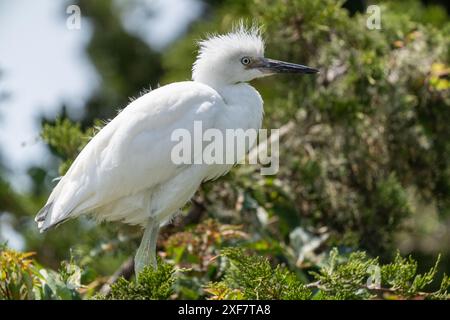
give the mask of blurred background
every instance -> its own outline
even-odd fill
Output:
[[[274,176],[261,176],[257,168],[241,165],[219,181],[205,184],[185,210],[186,214],[164,229],[158,245],[164,257],[182,265],[195,266],[197,286],[212,277],[206,262],[223,246],[239,244],[268,255],[277,262],[286,264],[301,273],[320,264],[325,253],[335,246],[342,252],[362,250],[387,262],[398,251],[416,258],[422,268],[430,268],[438,255],[443,255],[439,272],[450,271],[450,38],[449,2],[445,1],[404,1],[208,0],[56,1],[0,0],[0,240],[15,250],[36,252],[36,260],[48,268],[58,268],[62,260],[73,258],[88,271],[90,280],[111,274],[132,255],[140,240],[141,230],[116,223],[97,225],[87,218],[77,219],[45,234],[39,234],[33,219],[46,200],[58,176],[62,174],[102,121],[111,118],[144,90],[175,81],[189,80],[197,48],[195,42],[211,33],[227,32],[240,19],[258,23],[264,29],[267,56],[317,67],[322,71],[318,77],[273,77],[253,82],[265,100],[265,128],[288,128],[280,147],[280,172]],[[67,27],[67,7],[74,4],[81,9],[81,28],[72,30]],[[367,7],[372,4],[380,6],[381,29],[369,29]],[[205,230],[214,234],[207,241],[201,237]],[[198,297],[199,292],[184,292],[186,297]]]

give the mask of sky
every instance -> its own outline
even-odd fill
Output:
[[[44,116],[50,118],[56,117],[61,105],[66,104],[71,115],[80,114],[85,103],[93,89],[99,85],[99,77],[83,51],[91,36],[90,23],[82,17],[80,30],[69,30],[66,25],[66,19],[70,16],[65,12],[71,1],[39,0],[0,0],[0,69],[2,73],[0,80],[0,92],[7,92],[9,97],[6,101],[0,102],[0,154],[3,162],[9,170],[8,179],[17,191],[26,191],[30,184],[26,171],[31,165],[48,165],[51,156],[40,136],[40,117]],[[186,30],[187,25],[201,14],[204,5],[198,0],[132,0],[152,7],[157,14],[149,20],[142,9],[125,11],[122,20],[125,27],[129,32],[139,36],[155,49],[162,50]],[[15,232],[8,222],[11,216],[3,213],[0,217],[0,241],[8,240],[9,246],[20,251],[23,247],[24,243],[20,235]],[[116,0],[117,5],[122,1]]]
[[[98,84],[95,71],[83,55],[83,48],[89,39],[90,31],[87,24],[79,31],[66,29],[65,8],[62,1],[42,0],[35,1],[21,0],[2,0],[0,6],[0,65],[3,75],[0,81],[0,88],[8,93],[9,98],[0,104],[0,143],[3,162],[12,172],[12,182],[20,189],[27,181],[23,179],[26,168],[33,164],[46,164],[49,156],[43,143],[39,138],[39,115],[54,116],[57,108],[63,102],[67,102],[72,110],[80,110],[92,87]]]
[[[88,21],[82,19],[80,30],[69,30],[66,26],[66,20],[69,16],[65,11],[71,1],[39,0],[0,0],[0,69],[4,73],[0,79],[0,92],[6,91],[10,96],[7,100],[0,103],[0,153],[6,166],[10,169],[9,178],[15,188],[22,192],[28,188],[29,181],[25,171],[32,165],[44,165],[49,162],[50,157],[44,143],[39,137],[40,127],[39,118],[43,115],[50,118],[55,117],[61,104],[66,104],[70,114],[75,115],[80,112],[91,91],[99,84],[99,78],[84,53],[84,48],[87,44],[91,35],[91,29]],[[136,34],[153,47],[161,50],[183,32],[188,24],[199,16],[203,7],[199,0],[133,0],[154,8],[156,15],[149,20],[144,11],[137,9],[124,12],[123,21],[124,25],[129,32]]]

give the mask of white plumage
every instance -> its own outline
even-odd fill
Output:
[[[203,181],[223,175],[231,169],[231,164],[207,164],[176,165],[171,160],[171,151],[176,142],[170,140],[173,130],[182,128],[192,132],[194,121],[201,121],[203,129],[214,128],[224,131],[228,129],[260,129],[263,112],[263,102],[258,92],[252,87],[244,82],[277,72],[292,72],[313,73],[315,69],[264,58],[264,43],[257,29],[248,30],[242,28],[223,36],[215,36],[200,43],[200,51],[193,68],[193,80],[166,85],[150,92],[133,101],[110,122],[96,134],[78,156],[66,174],[55,187],[45,206],[36,217],[39,229],[44,231],[68,219],[89,213],[101,220],[118,221],[145,226],[146,230],[136,257],[136,273],[147,263],[155,264],[155,253],[156,239],[159,227],[171,218],[193,195]]]

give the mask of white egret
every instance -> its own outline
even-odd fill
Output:
[[[95,135],[78,156],[72,165],[53,190],[46,204],[37,215],[35,219],[41,232],[83,214],[91,214],[99,220],[120,221],[145,227],[144,235],[135,257],[135,267],[136,275],[147,263],[156,267],[156,241],[159,228],[173,217],[183,205],[189,201],[202,182],[221,176],[231,169],[231,164],[207,164],[176,165],[171,160],[171,151],[174,144],[170,135],[177,127],[192,130],[194,121],[201,121],[204,129],[215,128],[224,131],[228,129],[260,129],[263,113],[263,101],[260,95],[253,87],[246,83],[254,79],[277,73],[318,73],[316,69],[301,65],[264,58],[264,43],[259,31],[255,28],[240,27],[230,33],[211,37],[199,43],[199,53],[193,66],[192,81],[178,82],[163,86],[144,95],[133,101]]]

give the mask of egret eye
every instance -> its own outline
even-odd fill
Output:
[[[252,60],[248,57],[244,57],[241,59],[241,63],[244,65],[249,65],[251,61]]]

